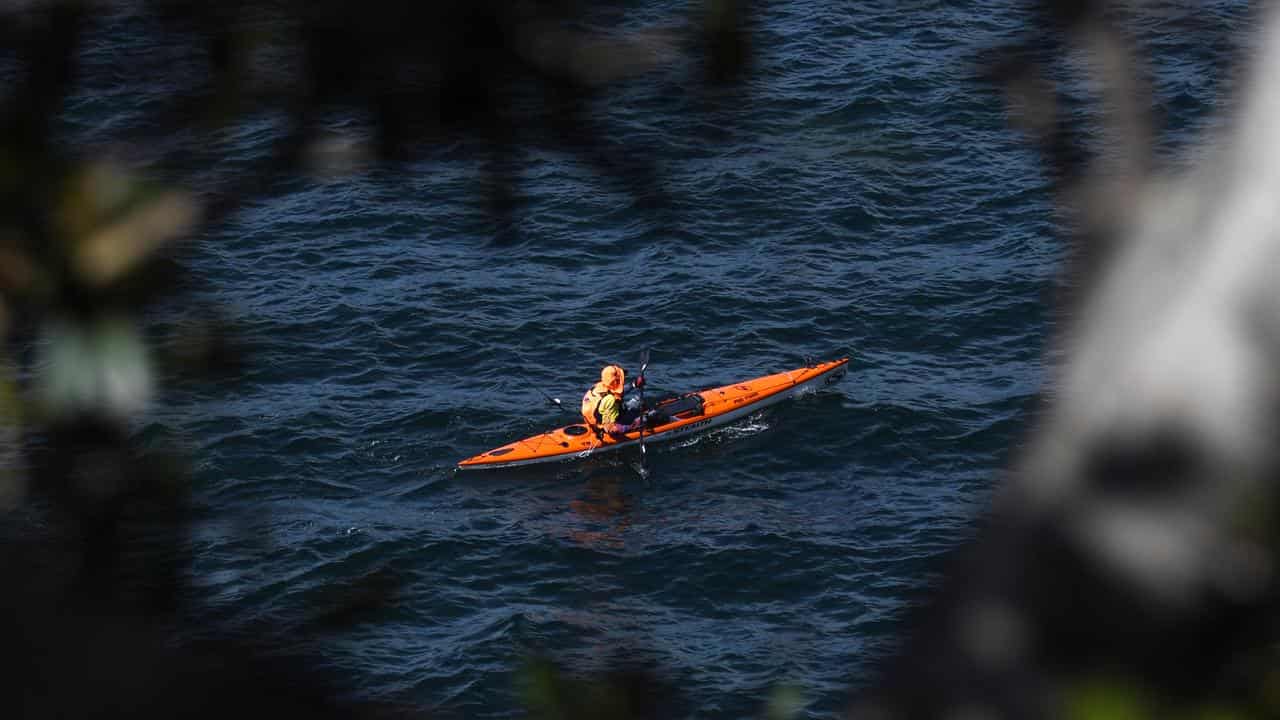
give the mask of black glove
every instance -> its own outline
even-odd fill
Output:
[[[633,388],[638,390],[644,387],[645,383],[644,377],[641,376],[636,378],[633,382]]]

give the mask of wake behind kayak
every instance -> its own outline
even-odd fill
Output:
[[[845,375],[848,357],[735,383],[667,398],[654,404],[653,423],[644,432],[644,443],[656,443],[681,438],[730,423],[797,394],[832,384]],[[617,436],[606,435],[600,438],[585,424],[579,423],[562,427],[508,444],[460,461],[457,468],[465,470],[515,467],[583,458],[636,445],[640,442],[640,430]]]

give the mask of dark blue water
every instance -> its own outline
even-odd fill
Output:
[[[211,619],[286,626],[335,587],[387,570],[405,582],[395,602],[339,634],[298,643],[321,654],[362,697],[447,709],[466,717],[508,717],[521,707],[515,675],[525,659],[543,654],[588,674],[640,657],[672,680],[702,717],[756,715],[771,687],[796,683],[815,717],[831,716],[898,640],[901,612],[935,580],[936,560],[970,536],[1003,469],[1027,431],[1042,383],[1054,285],[1064,255],[1042,166],[1027,140],[1008,128],[1003,100],[976,77],[979,51],[1024,37],[1031,16],[1014,4],[774,2],[760,13],[756,66],[741,98],[717,110],[680,83],[684,70],[658,71],[605,93],[595,108],[609,138],[656,160],[672,207],[661,217],[575,155],[532,146],[522,156],[518,239],[496,243],[484,202],[481,151],[464,138],[441,146],[403,172],[377,170],[351,177],[291,181],[207,235],[185,262],[207,288],[197,293],[232,312],[254,354],[238,378],[172,388],[142,432],[179,440],[193,458],[202,519],[194,536],[195,578]],[[594,461],[519,472],[455,475],[456,460],[562,422],[540,390],[575,403],[605,362],[634,365],[640,347],[654,347],[650,385],[677,390],[730,382],[850,353],[852,371],[841,384],[693,442],[655,448],[647,483],[623,462]],[[1138,28],[1156,59],[1156,89],[1176,151],[1208,124],[1233,46],[1205,42],[1187,27],[1245,25],[1238,4],[1220,3],[1206,10],[1176,6]],[[266,117],[228,135],[225,172],[264,154],[282,129]],[[86,127],[128,125],[135,106],[91,92],[70,114]],[[683,17],[684,5],[650,0],[637,7],[636,23]],[[137,52],[127,35],[107,33],[100,52]]]

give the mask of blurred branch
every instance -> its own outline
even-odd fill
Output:
[[[233,0],[213,4],[188,0],[33,0],[0,4],[0,37],[13,42],[12,81],[0,100],[0,336],[7,351],[0,359],[0,511],[30,513],[31,532],[14,534],[0,549],[1,594],[7,650],[24,670],[8,677],[0,716],[59,717],[101,713],[222,717],[245,712],[330,717],[381,714],[373,704],[339,701],[338,683],[305,658],[282,658],[271,647],[279,628],[246,643],[227,628],[209,630],[198,644],[180,632],[191,610],[189,470],[165,451],[140,446],[132,431],[163,379],[235,368],[240,362],[234,327],[217,309],[193,307],[158,350],[148,338],[146,308],[177,297],[189,286],[173,258],[182,243],[273,191],[279,179],[312,172],[338,172],[414,159],[439,144],[467,136],[489,147],[493,217],[514,227],[515,165],[525,148],[541,144],[576,155],[642,201],[662,196],[661,179],[648,154],[611,142],[592,108],[621,81],[674,64],[693,45],[685,30],[651,29],[629,34],[591,29],[581,22],[589,7],[575,2],[471,0],[410,4],[380,0]],[[306,636],[352,625],[395,600],[401,580],[386,572],[335,587],[293,630]],[[63,121],[75,94],[110,87],[120,103],[155,86],[179,89],[124,128],[69,129]],[[231,177],[222,166],[220,136],[268,113],[285,118],[268,152]],[[371,120],[369,136],[336,136],[321,130],[324,117],[334,111]],[[109,56],[86,51],[102,40],[140,49]],[[720,9],[718,23],[734,27],[733,10]],[[57,698],[39,689],[56,686],[73,689]]]
[[[1151,100],[1130,43],[1110,23],[1110,6],[1043,3],[1088,53],[1101,94],[1111,174],[1080,168],[1060,154],[1045,82],[1028,75],[993,73],[1010,80],[1060,182],[1059,200],[1080,221],[1073,241],[1097,259],[1071,269],[1084,288],[1059,337],[1062,355],[1039,427],[996,501],[995,512],[975,542],[958,553],[936,598],[915,614],[913,640],[851,709],[851,717],[936,717],[956,713],[984,717],[1272,717],[1280,711],[1274,690],[1277,599],[1277,448],[1276,337],[1280,307],[1273,274],[1280,258],[1280,218],[1272,200],[1280,190],[1280,156],[1276,156],[1280,83],[1280,15],[1269,11],[1261,47],[1229,132],[1200,165],[1176,177],[1161,177],[1151,163]]]

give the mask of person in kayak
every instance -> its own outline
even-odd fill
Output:
[[[583,398],[581,409],[586,424],[595,431],[598,437],[605,433],[612,435],[623,435],[639,428],[644,419],[637,406],[633,412],[625,407],[623,398],[625,390],[625,370],[617,365],[609,365],[602,368],[600,381],[587,391]],[[641,387],[642,379],[637,379],[633,386],[637,388]]]

